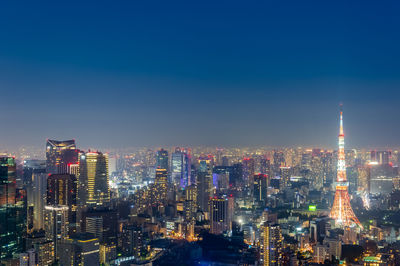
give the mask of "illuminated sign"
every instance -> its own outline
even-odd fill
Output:
[[[317,208],[316,205],[309,205],[308,208],[309,211],[315,212]]]

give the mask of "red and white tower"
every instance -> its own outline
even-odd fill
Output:
[[[342,110],[340,113],[340,127],[339,140],[338,161],[337,170],[336,191],[333,205],[331,210],[330,217],[336,220],[336,224],[337,223],[343,226],[350,226],[357,225],[362,228],[362,226],[357,218],[354,213],[350,204],[350,200],[348,192],[348,184],[346,174],[345,158],[344,143],[344,136],[343,125]]]

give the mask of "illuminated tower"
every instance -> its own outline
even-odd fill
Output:
[[[338,157],[337,174],[336,191],[333,205],[331,210],[330,217],[336,220],[337,223],[343,226],[350,226],[356,224],[362,227],[359,221],[355,215],[351,207],[350,202],[348,191],[348,184],[346,176],[345,158],[344,145],[344,134],[343,127],[342,110],[340,113],[340,123],[339,144]]]
[[[109,186],[108,165],[108,155],[100,152],[90,152],[82,153],[79,159],[79,182],[78,196],[80,205],[93,206],[100,206],[106,204],[110,201],[110,190]]]

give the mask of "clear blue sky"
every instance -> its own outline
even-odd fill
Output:
[[[11,1],[0,3],[0,147],[15,147],[25,145],[42,146],[47,138],[63,139],[76,138],[78,145],[96,147],[115,147],[157,145],[207,145],[230,146],[253,145],[296,145],[335,146],[338,129],[338,103],[344,102],[346,142],[351,147],[396,145],[400,143],[400,30],[399,1],[232,1],[63,1]]]

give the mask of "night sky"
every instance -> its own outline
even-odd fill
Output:
[[[46,138],[62,139],[75,138],[80,147],[111,147],[176,145],[235,146],[263,145],[276,146],[306,145],[336,148],[338,129],[339,102],[344,103],[344,122],[347,147],[371,147],[400,146],[400,1],[298,1],[213,1],[64,1],[9,1],[0,3],[0,148],[12,148],[29,145],[44,146]]]

